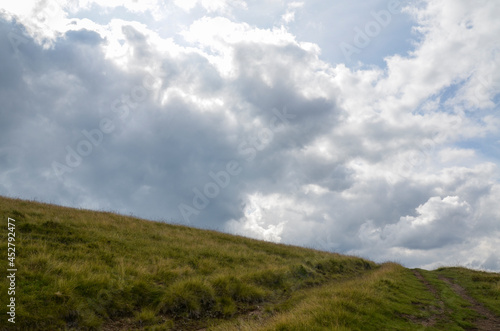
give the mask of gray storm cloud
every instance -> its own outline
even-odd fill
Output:
[[[0,117],[0,194],[41,200],[71,206],[115,211],[152,219],[226,231],[269,240],[365,256],[379,261],[395,259],[409,266],[433,267],[458,261],[472,267],[498,269],[500,261],[493,248],[499,246],[500,212],[496,206],[500,193],[498,182],[498,121],[496,97],[499,74],[497,48],[500,25],[491,14],[500,8],[445,1],[421,7],[402,7],[419,33],[410,53],[385,56],[383,65],[349,67],[342,63],[329,63],[321,54],[321,47],[308,41],[322,37],[293,34],[309,13],[319,10],[306,4],[284,7],[276,25],[259,27],[251,5],[231,7],[224,1],[210,8],[198,7],[207,14],[196,19],[193,8],[178,6],[180,17],[192,19],[173,35],[152,27],[163,15],[155,6],[146,20],[133,5],[124,8],[135,17],[103,21],[70,17],[79,8],[61,7],[46,10],[57,24],[44,23],[43,29],[30,21],[29,13],[3,11],[0,20]],[[401,18],[394,16],[394,30]]]

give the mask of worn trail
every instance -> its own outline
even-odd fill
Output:
[[[466,290],[458,284],[453,282],[452,280],[443,276],[438,276],[438,278],[446,283],[456,293],[465,300],[471,304],[471,308],[478,313],[481,317],[475,321],[476,330],[495,331],[500,330],[500,318],[494,315],[492,312],[479,302],[467,294]]]
[[[445,312],[445,306],[444,302],[440,298],[438,290],[423,277],[417,270],[412,270],[417,279],[423,283],[427,287],[428,291],[432,293],[438,302],[439,306],[438,305],[436,313],[429,318],[424,320],[417,321],[424,326],[434,326],[439,319],[446,319]]]

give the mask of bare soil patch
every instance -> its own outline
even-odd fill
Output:
[[[411,319],[412,321],[417,322],[425,326],[434,326],[439,319],[445,319],[445,307],[444,303],[440,298],[438,290],[423,277],[419,271],[413,270],[414,275],[422,282],[438,301],[439,305],[437,308],[437,312],[427,319],[421,320],[415,320],[415,318]]]
[[[471,308],[478,313],[482,317],[474,322],[476,328],[470,330],[476,330],[495,331],[500,330],[500,318],[496,316],[479,302],[467,294],[466,290],[458,284],[453,282],[452,280],[446,277],[442,276],[438,276],[438,278],[448,284],[452,290],[465,300],[471,304]]]

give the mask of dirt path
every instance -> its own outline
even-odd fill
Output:
[[[438,302],[439,304],[436,314],[433,314],[430,318],[423,320],[413,321],[419,323],[425,326],[435,326],[437,319],[445,319],[445,306],[444,302],[440,298],[439,293],[436,288],[425,279],[418,270],[413,270],[414,275],[427,287],[428,291],[432,293]]]
[[[472,306],[470,307],[482,317],[475,321],[476,328],[475,330],[495,331],[500,330],[500,318],[495,316],[489,310],[476,300],[468,295],[465,289],[459,285],[455,283],[450,279],[443,276],[438,276],[438,278],[448,284],[452,290],[465,300],[469,302]]]

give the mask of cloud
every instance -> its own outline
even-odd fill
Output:
[[[371,227],[369,222],[364,224],[360,230],[360,236],[379,234],[379,240],[390,241],[392,246],[403,247],[411,249],[429,249],[446,246],[452,244],[462,241],[467,234],[472,222],[470,205],[464,201],[460,201],[459,197],[455,196],[448,196],[442,199],[439,197],[432,197],[424,204],[416,208],[417,216],[409,216],[401,217],[399,223],[387,225],[382,229],[375,229]]]
[[[287,24],[294,21],[295,19],[295,13],[297,8],[300,8],[304,6],[304,3],[302,2],[292,2],[288,4],[287,3],[287,8],[286,13],[282,15],[282,19],[285,24]]]
[[[498,56],[498,8],[485,1],[482,6],[463,1],[424,2],[404,8],[413,20],[414,31],[412,47],[385,57],[382,65],[346,64],[326,60],[321,52],[332,45],[318,44],[313,32],[298,35],[297,28],[303,27],[313,8],[308,3],[267,4],[273,15],[260,17],[253,6],[230,2],[183,2],[180,6],[153,2],[139,10],[134,2],[120,1],[124,15],[115,18],[112,4],[105,11],[92,1],[76,6],[60,1],[52,12],[54,19],[32,22],[35,6],[28,10],[11,5],[4,10],[0,22],[0,99],[4,105],[0,111],[0,193],[79,207],[120,211],[148,218],[222,230],[268,240],[366,256],[378,261],[397,260],[409,266],[433,267],[458,262],[478,268],[498,268],[498,257],[494,253],[500,229],[498,167],[498,151],[491,142],[499,140],[497,72]],[[172,30],[162,27],[166,16],[179,19]],[[321,23],[335,35],[334,23],[324,19]],[[362,23],[348,21],[342,29],[347,30]],[[380,55],[376,51],[371,60],[376,64]],[[364,56],[370,57],[371,49],[366,47]],[[400,26],[395,14],[394,27]]]
[[[472,149],[454,149],[448,148],[450,149],[445,149],[440,152],[441,161],[444,163],[450,162],[450,163],[454,162],[458,162],[462,161],[469,160],[476,157],[476,152]]]
[[[198,5],[205,9],[208,13],[215,12],[223,13],[227,14],[230,13],[232,8],[235,7],[243,8],[243,9],[247,8],[247,4],[243,1],[215,0],[187,0],[189,1],[181,0],[174,0],[175,5],[181,8],[186,11],[190,11]]]

